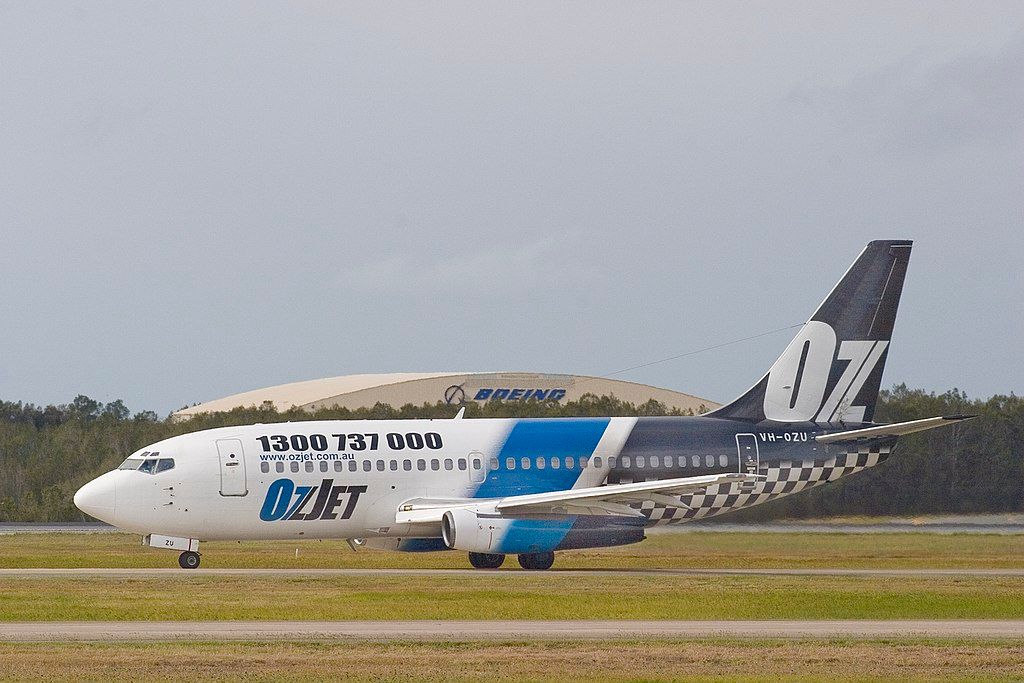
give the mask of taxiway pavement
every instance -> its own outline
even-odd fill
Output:
[[[17,642],[70,641],[236,640],[339,640],[344,639],[437,641],[448,642],[506,639],[616,639],[733,637],[744,638],[955,638],[959,639],[1024,638],[1024,620],[950,621],[654,621],[350,621],[344,622],[258,621],[186,622],[0,622],[0,641]]]

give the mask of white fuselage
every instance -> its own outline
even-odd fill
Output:
[[[395,525],[395,513],[404,501],[420,498],[472,498],[499,466],[498,455],[517,420],[504,419],[463,420],[334,421],[264,424],[214,429],[170,438],[131,455],[128,460],[149,458],[174,459],[173,468],[153,473],[124,468],[103,475],[84,487],[75,500],[88,513],[125,530],[207,540],[234,539],[343,538],[390,536],[439,535],[436,529],[418,529]],[[560,457],[556,471],[550,455],[542,455],[544,468],[538,469],[538,457],[516,455],[512,464],[505,456],[499,467],[505,472],[510,464],[523,480],[503,478],[500,495],[532,492],[553,478],[560,483],[596,485],[607,477],[608,463],[591,457],[600,451],[588,447],[587,451]],[[605,431],[616,450],[636,418],[611,418]]]

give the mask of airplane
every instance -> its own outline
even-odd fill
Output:
[[[178,551],[181,568],[198,568],[200,541],[267,539],[346,539],[350,545],[405,551],[465,551],[475,569],[496,569],[513,553],[524,570],[549,570],[558,551],[621,545],[643,541],[646,528],[705,519],[828,483],[886,461],[900,436],[971,419],[965,414],[878,425],[873,418],[912,245],[908,240],[883,240],[869,244],[763,377],[741,397],[707,414],[693,417],[628,417],[521,419],[463,419],[464,408],[454,419],[310,421],[225,427],[176,436],[135,451],[116,469],[89,482],[74,494],[74,505],[88,515],[144,537],[144,545]]]

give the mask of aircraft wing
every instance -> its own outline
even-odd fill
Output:
[[[629,507],[629,504],[651,500],[667,506],[685,508],[678,496],[699,492],[712,485],[752,483],[764,479],[764,475],[754,475],[739,473],[720,474],[609,485],[512,496],[496,499],[471,499],[443,500],[419,499],[408,501],[399,508],[395,523],[439,523],[444,513],[454,507],[471,507],[484,505],[501,514],[579,514],[641,516],[639,511]]]
[[[762,477],[738,473],[723,474],[609,485],[507,497],[499,500],[495,505],[497,511],[510,514],[556,512],[572,508],[586,507],[595,503],[633,503],[652,500],[677,507],[685,507],[675,496],[694,493],[716,484],[753,482]]]
[[[864,428],[835,433],[816,435],[815,440],[822,443],[844,442],[867,438],[874,438],[888,436],[898,436],[931,429],[975,418],[975,415],[951,415],[953,416],[935,417],[899,423]]]

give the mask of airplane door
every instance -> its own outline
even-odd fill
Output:
[[[486,460],[483,453],[479,451],[472,451],[468,456],[468,467],[470,474],[470,480],[474,483],[482,483],[486,475]]]
[[[756,435],[752,434],[737,434],[735,437],[739,458],[739,472],[747,474],[756,474],[759,466],[759,453]]]
[[[241,440],[235,439],[224,439],[216,441],[219,459],[221,484],[220,485],[220,492],[222,496],[245,496],[247,492],[245,465]]]

